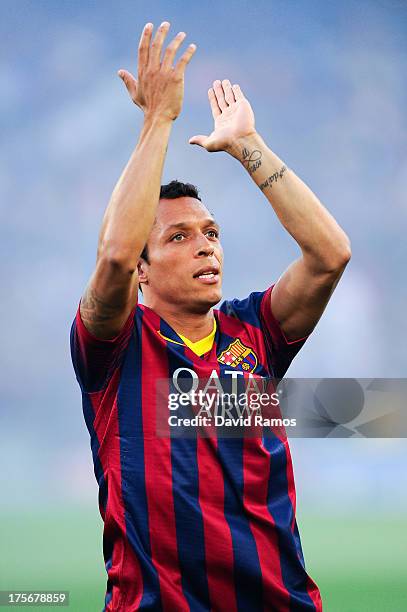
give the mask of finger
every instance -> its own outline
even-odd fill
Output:
[[[151,45],[149,53],[149,66],[155,68],[159,67],[160,63],[161,53],[164,40],[168,32],[170,26],[169,22],[166,21],[161,24],[156,33]]]
[[[137,88],[137,81],[131,73],[125,70],[122,69],[118,71],[118,76],[122,79],[131,97],[134,98],[136,94]]]
[[[225,99],[228,105],[232,105],[236,101],[234,95],[230,81],[226,79],[222,81],[222,86],[224,91]]]
[[[185,32],[179,32],[175,38],[171,42],[167,47],[165,51],[162,63],[162,70],[168,70],[172,66],[175,56],[180,46],[186,35]]]
[[[232,88],[233,90],[234,96],[236,100],[244,99],[244,96],[239,85],[238,84],[234,84]]]
[[[221,110],[219,107],[213,88],[208,89],[208,96],[212,112],[213,118],[216,119],[220,114],[221,116]]]
[[[195,44],[190,44],[187,49],[178,61],[175,67],[175,73],[179,76],[183,76],[187,64],[189,63],[197,48]]]
[[[149,50],[153,27],[153,23],[147,23],[144,27],[140,40],[138,50],[138,69],[147,65],[149,57]]]
[[[217,101],[217,102],[219,106],[222,111],[226,109],[228,106],[225,97],[221,82],[220,80],[215,80],[213,84],[213,87]]]
[[[208,137],[204,135],[195,135],[189,139],[189,144],[196,144],[202,147],[204,147],[204,143],[205,143]]]

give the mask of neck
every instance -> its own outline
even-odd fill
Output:
[[[210,306],[206,312],[193,312],[182,310],[179,305],[157,303],[153,304],[145,300],[145,306],[152,309],[158,315],[163,319],[174,329],[176,333],[184,336],[194,343],[206,337],[212,332],[214,323],[214,315],[213,310]]]

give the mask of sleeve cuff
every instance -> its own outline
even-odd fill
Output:
[[[290,346],[305,342],[310,334],[294,340],[288,340],[285,335],[279,323],[272,313],[271,304],[271,294],[275,284],[274,284],[266,290],[263,296],[260,309],[262,318],[274,339],[279,341],[277,344]]]

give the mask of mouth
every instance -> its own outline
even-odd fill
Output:
[[[209,285],[218,283],[219,278],[219,268],[215,266],[210,266],[203,268],[196,273],[195,273],[193,277],[200,282],[204,284],[208,284]]]

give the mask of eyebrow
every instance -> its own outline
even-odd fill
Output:
[[[172,224],[166,227],[164,231],[165,235],[166,234],[176,229],[188,229],[190,226],[190,224],[185,222],[180,222],[178,223]],[[203,226],[207,226],[212,225],[218,229],[219,230],[220,228],[218,223],[212,218],[208,218],[203,221]]]

